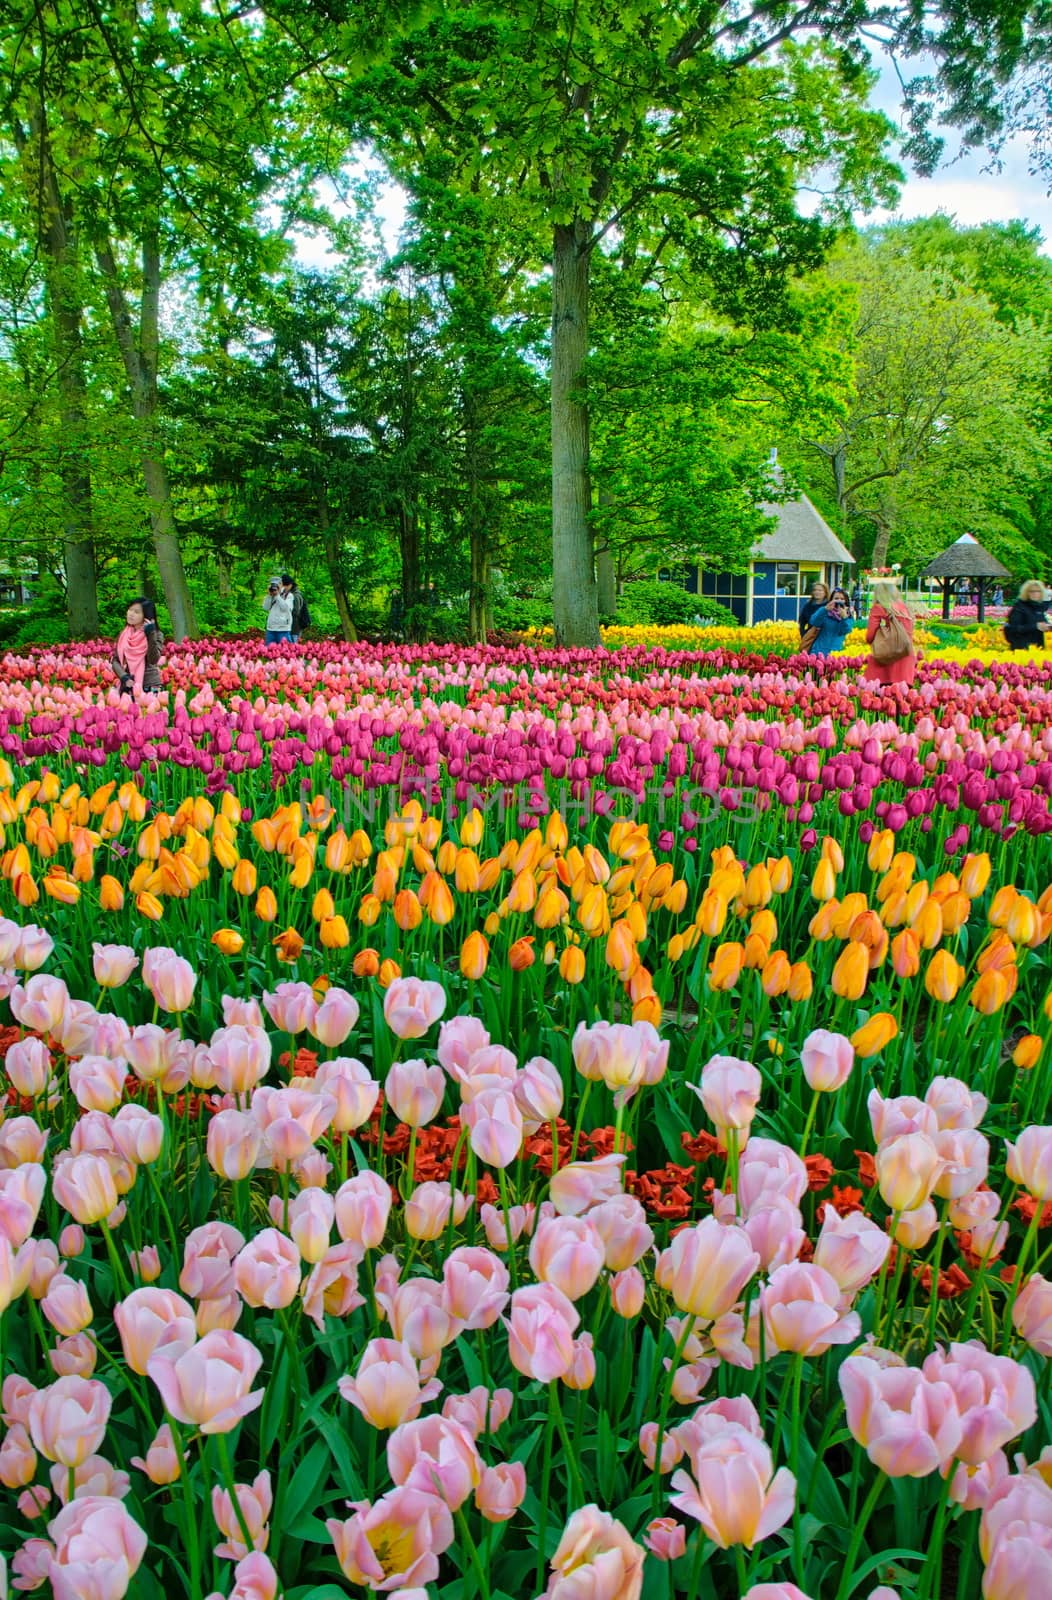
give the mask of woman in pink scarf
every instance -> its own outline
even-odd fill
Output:
[[[126,615],[126,625],[117,639],[111,665],[119,680],[122,693],[139,698],[145,693],[160,691],[161,685],[159,666],[163,639],[156,625],[156,609],[153,601],[141,596],[129,605]]]

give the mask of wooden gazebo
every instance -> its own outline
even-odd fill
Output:
[[[978,619],[981,623],[985,618],[986,593],[985,586],[987,579],[1004,579],[1009,577],[1008,570],[970,534],[964,534],[930,563],[919,576],[940,579],[942,587],[942,614],[944,621],[949,619],[953,593],[957,583],[961,578],[976,581],[978,598]]]

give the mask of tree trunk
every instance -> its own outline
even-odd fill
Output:
[[[553,534],[553,615],[556,644],[594,649],[600,645],[597,592],[590,521],[589,422],[587,405],[581,393],[588,350],[589,226],[580,220],[555,226],[553,242],[553,303],[551,369],[552,526]]]
[[[344,640],[348,642],[357,642],[358,636],[353,620],[348,593],[344,582],[339,539],[329,525],[328,508],[323,502],[321,519],[323,532],[323,545],[331,584]]]
[[[489,556],[486,529],[474,521],[469,530],[470,548],[469,632],[471,643],[486,644],[488,627]]]
[[[232,594],[231,564],[226,552],[218,549],[215,554],[217,573],[217,590],[219,598],[225,600],[230,598]]]
[[[421,579],[419,523],[415,507],[402,498],[399,504],[399,535],[401,562],[403,607],[406,614],[421,603]]]
[[[136,338],[110,241],[104,237],[96,243],[96,252],[115,335],[131,392],[132,411],[139,426],[140,462],[149,505],[153,545],[175,640],[198,636],[197,626],[181,553],[163,444],[157,427],[158,409],[159,300],[161,277],[160,251],[156,232],[147,232],[142,243],[142,283],[138,340]]]
[[[880,521],[875,523],[876,533],[871,560],[873,566],[879,568],[887,565],[891,532],[891,527],[889,523]]]
[[[41,221],[40,232],[56,368],[62,443],[57,469],[63,489],[63,547],[67,619],[71,638],[94,638],[99,630],[96,563],[93,536],[92,486],[86,451],[87,396],[82,339],[82,312],[75,238],[58,186],[47,129],[42,114],[34,119],[32,146],[21,128],[15,129],[15,140],[28,181],[32,184]]]

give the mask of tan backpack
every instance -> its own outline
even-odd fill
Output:
[[[888,665],[903,659],[912,653],[913,647],[910,635],[900,615],[896,612],[891,612],[881,619],[872,643],[872,658],[879,664]]]

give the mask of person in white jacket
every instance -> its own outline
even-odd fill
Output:
[[[274,581],[270,585],[263,603],[266,613],[265,644],[272,644],[290,641],[293,616],[293,603],[291,595],[285,593],[280,584]]]

